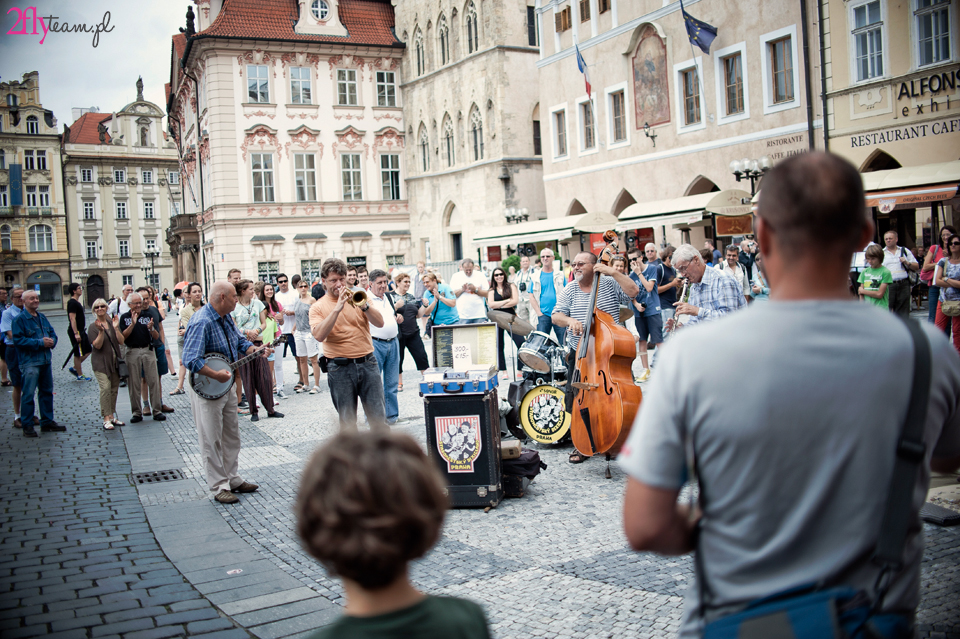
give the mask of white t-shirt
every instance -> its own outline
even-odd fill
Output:
[[[686,473],[685,435],[694,441],[705,506],[700,543],[712,603],[726,607],[832,576],[844,567],[851,567],[842,583],[871,592],[878,570],[868,561],[879,531],[898,441],[911,389],[913,350],[908,330],[894,314],[854,301],[770,301],[711,322],[688,327],[667,342],[619,460],[625,472],[643,484],[669,490],[679,489]],[[896,575],[884,603],[884,609],[915,609],[918,603],[923,542],[918,512],[925,500],[930,479],[929,458],[960,455],[960,357],[936,326],[922,323],[931,344],[933,364],[931,391],[925,431],[926,460],[914,486],[911,518],[915,524],[904,547],[903,570]],[[735,352],[750,343],[752,375],[719,375],[709,367],[690,366],[706,352]],[[692,583],[686,599],[681,637],[697,636],[697,586]]]
[[[371,336],[381,339],[392,339],[398,336],[399,325],[396,320],[396,312],[391,305],[386,293],[383,298],[378,298],[371,293],[369,294],[369,304],[379,312],[383,318],[383,326],[378,328],[371,323],[369,327]]]
[[[909,276],[909,272],[904,267],[900,260],[901,256],[905,259],[907,263],[918,263],[911,250],[897,246],[892,254],[885,246],[883,247],[884,255],[883,266],[887,267],[891,272],[893,281],[897,281],[905,279]]]
[[[130,308],[126,301],[119,298],[116,298],[109,304],[107,314],[111,317],[122,315],[129,312]]]
[[[485,299],[478,295],[464,292],[459,296],[456,307],[460,320],[469,319],[486,318],[486,312]],[[489,283],[480,270],[476,268],[469,277],[461,270],[452,276],[449,284],[452,290],[462,289],[468,283],[473,284],[478,291],[489,287]]]
[[[275,294],[277,300],[283,308],[285,314],[287,310],[293,310],[293,305],[299,297],[298,293],[290,287],[286,293],[281,292],[278,287]],[[290,334],[294,331],[295,319],[295,315],[288,315],[284,314],[281,329],[282,334]],[[301,330],[309,330],[309,327],[300,327]]]

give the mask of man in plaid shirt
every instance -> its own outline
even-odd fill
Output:
[[[741,285],[735,278],[717,269],[707,268],[698,251],[691,245],[685,244],[678,247],[673,256],[673,265],[679,275],[690,279],[690,294],[687,302],[678,301],[675,305],[676,310],[675,317],[667,321],[666,330],[673,330],[677,317],[684,315],[690,316],[683,320],[684,325],[691,325],[703,321],[715,320],[731,312],[744,307],[746,303]]]

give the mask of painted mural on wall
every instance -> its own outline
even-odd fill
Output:
[[[667,62],[665,42],[659,36],[653,26],[648,25],[643,28],[632,63],[634,99],[636,112],[635,124],[637,129],[642,129],[645,122],[651,126],[668,123],[670,119]]]

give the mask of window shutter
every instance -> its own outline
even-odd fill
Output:
[[[562,17],[563,13],[562,11],[555,14],[555,29],[557,33],[563,32],[562,23]]]

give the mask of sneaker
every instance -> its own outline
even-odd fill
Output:
[[[76,377],[76,381],[90,381],[93,379],[92,378],[88,376],[79,375]]]
[[[244,481],[243,483],[235,488],[231,489],[234,493],[251,493],[257,491],[259,487],[258,485],[251,482]]]
[[[41,425],[41,432],[64,432],[67,430],[65,426],[56,423],[56,422],[52,422],[47,424]]]
[[[16,418],[14,421],[14,427],[17,428],[22,428],[22,423],[20,418]]]
[[[637,379],[637,383],[642,383],[648,381],[650,376],[650,368],[645,368],[642,373]]]
[[[75,377],[79,377],[79,374],[76,369],[72,366],[68,368],[68,372]]]
[[[23,431],[23,435],[26,437],[38,437],[38,434],[34,428],[24,428]]]
[[[320,391],[319,387],[315,385],[310,389],[309,394],[318,394]]]
[[[234,495],[230,492],[225,490],[220,490],[214,497],[215,501],[225,504],[233,504],[239,502],[239,498]]]
[[[259,420],[259,416],[256,414],[252,414],[250,417],[250,421],[253,422],[258,422]]]
[[[280,411],[275,411],[272,413],[268,413],[268,417],[273,418],[283,418],[285,414],[278,412]]]
[[[249,408],[249,404],[246,400],[242,400],[242,401],[238,403],[238,408],[241,409],[247,409]]]
[[[278,389],[276,396],[281,399],[288,399],[289,397],[282,389]]]

